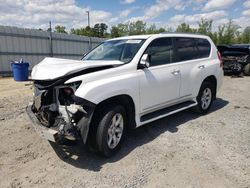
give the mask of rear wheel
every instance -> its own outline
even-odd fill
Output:
[[[250,63],[246,64],[248,65],[245,65],[244,69],[244,73],[246,76],[250,76]]]
[[[117,105],[110,107],[104,111],[102,115],[98,124],[96,136],[96,144],[99,152],[103,155],[107,157],[109,157],[113,155],[120,149],[122,141],[124,137],[126,126],[126,112],[123,106]]]
[[[214,88],[212,84],[208,82],[204,82],[201,87],[199,93],[197,97],[197,101],[198,103],[196,107],[193,109],[197,112],[201,114],[204,114],[208,112],[210,108],[214,98]]]

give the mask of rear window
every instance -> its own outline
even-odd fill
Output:
[[[205,39],[189,38],[180,37],[175,39],[176,48],[177,52],[177,57],[178,61],[184,61],[196,59],[200,58],[204,58],[209,57],[210,53],[211,47],[210,43]]]

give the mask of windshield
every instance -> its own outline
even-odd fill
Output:
[[[101,44],[88,53],[82,60],[118,60],[126,63],[130,62],[138,51],[140,47],[141,47],[145,40],[139,39],[129,39],[124,40],[115,40],[107,41]]]

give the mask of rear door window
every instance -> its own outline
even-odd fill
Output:
[[[196,59],[199,57],[198,48],[197,48],[195,40],[192,38],[187,38],[177,37],[179,38],[175,38],[176,49],[177,53],[177,57],[178,61],[185,61],[189,60]]]

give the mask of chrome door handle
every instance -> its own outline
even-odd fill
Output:
[[[174,74],[172,75],[178,75],[180,72],[180,70],[176,70],[170,73]]]
[[[205,65],[201,65],[197,67],[200,69],[204,69],[205,67]]]

